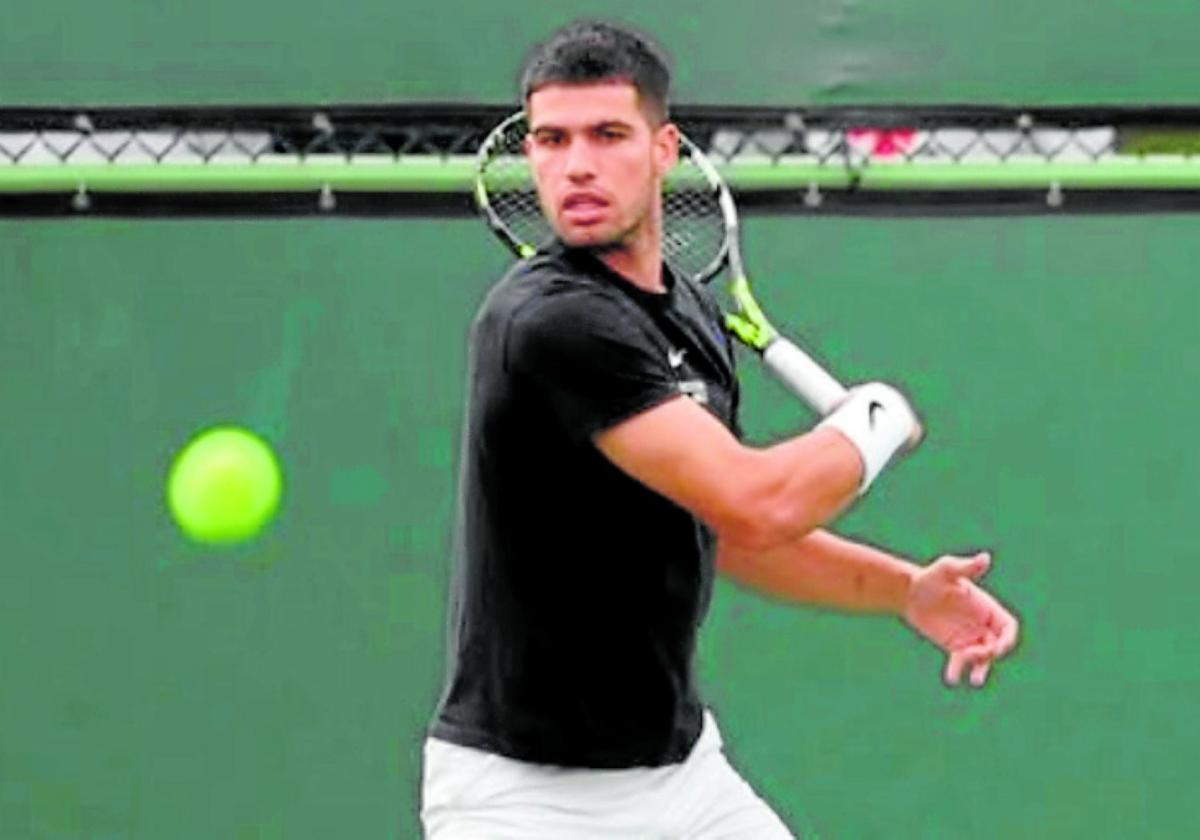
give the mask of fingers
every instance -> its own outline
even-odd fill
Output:
[[[1015,618],[1006,614],[1002,622],[994,644],[996,651],[996,658],[1003,657],[1012,650],[1016,643],[1019,630],[1019,624]]]
[[[991,665],[991,659],[985,659],[975,663],[971,670],[970,679],[971,684],[975,687],[982,687],[986,681]]]
[[[981,687],[985,684],[994,661],[1003,657],[1015,646],[1018,630],[1017,622],[1009,616],[998,633],[988,641],[981,641],[975,644],[951,651],[948,657],[944,677],[947,684],[953,686],[957,685],[961,682],[963,671],[970,667],[969,681],[972,686]]]
[[[992,597],[981,589],[976,589],[977,593],[983,598],[987,606],[988,614],[985,623],[994,651],[993,658],[998,659],[1007,655],[1016,645],[1020,631],[1020,624],[1017,618]]]
[[[991,559],[991,552],[984,551],[970,557],[947,557],[942,560],[943,573],[951,579],[965,577],[976,580],[982,577],[990,567]]]
[[[944,674],[946,685],[955,686],[961,683],[964,672],[969,671],[969,683],[975,687],[982,687],[986,682],[994,662],[1008,654],[1016,645],[1019,632],[1019,621],[985,591],[969,582],[978,580],[989,570],[992,558],[990,551],[981,551],[969,557],[945,556],[936,561],[937,570],[930,570],[941,577],[944,582],[954,586],[974,602],[970,609],[975,613],[970,619],[979,635],[970,643],[949,649]],[[949,644],[942,642],[943,648],[949,648]]]
[[[972,665],[971,676],[971,683],[977,686],[982,685],[982,680],[986,678],[993,654],[993,648],[991,642],[979,642],[979,643],[953,650],[949,654],[944,674],[945,682],[950,686],[959,685],[964,670],[968,665]]]
[[[947,660],[944,675],[944,680],[947,685],[954,686],[959,684],[965,660],[956,652],[951,652]]]

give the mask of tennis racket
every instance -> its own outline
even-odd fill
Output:
[[[733,311],[725,310],[726,330],[758,354],[774,376],[821,416],[827,415],[849,395],[847,389],[792,341],[780,335],[767,319],[752,294],[740,252],[738,215],[731,193],[713,164],[688,138],[681,136],[679,162],[664,181],[664,197],[662,247],[664,259],[675,272],[706,284],[728,267],[729,273],[728,293],[735,303]],[[491,131],[478,152],[475,197],[478,209],[493,231],[518,257],[527,258],[552,239],[555,232],[542,213],[530,169],[523,152],[523,142],[528,130],[524,113],[518,111]]]

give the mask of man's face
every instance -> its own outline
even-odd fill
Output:
[[[562,240],[571,246],[601,248],[622,246],[647,230],[657,234],[660,209],[661,179],[677,160],[677,130],[669,123],[656,127],[651,124],[639,104],[636,87],[623,81],[581,84],[552,84],[536,89],[526,105],[531,130],[524,147],[533,170],[543,211]]]

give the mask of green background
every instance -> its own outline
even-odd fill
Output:
[[[508,258],[479,223],[460,221],[0,221],[0,732],[0,838],[415,838],[420,740],[442,680],[444,604],[468,321]],[[838,524],[838,530],[924,562],[944,552],[995,551],[989,586],[1023,618],[1023,643],[980,693],[942,686],[940,656],[897,622],[784,607],[722,583],[702,638],[701,674],[735,764],[797,831],[813,838],[1186,837],[1195,821],[1187,795],[1200,745],[1191,712],[1200,690],[1195,623],[1196,396],[1197,220],[1190,216],[902,220],[751,218],[745,244],[765,305],[850,381],[876,377],[905,385],[927,420],[929,441]],[[1196,12],[1183,2],[976,6],[922,0],[884,9],[853,3],[690,4],[688,17],[622,2],[602,7],[658,31],[679,59],[682,101],[744,103],[1002,101],[1016,103],[1183,101],[1194,95]],[[536,6],[355,4],[324,7],[218,2],[178,7],[50,2],[28,7],[0,33],[0,102],[34,104],[440,100],[505,102],[524,45],[564,17]],[[172,454],[198,429],[223,421],[247,424],[275,443],[289,477],[282,514],[263,540],[228,553],[186,545],[167,518],[162,488]],[[777,440],[812,420],[745,358],[745,424],[754,441]]]
[[[1017,104],[1192,102],[1200,63],[1194,43],[1198,12],[1192,0],[1132,3],[1127,0],[1009,0],[999,3],[910,0],[894,4],[859,0],[696,0],[653,4],[638,0],[485,3],[478,0],[354,0],[333,4],[229,0],[164,5],[138,0],[42,0],[14,7],[0,34],[0,103],[72,104],[249,103],[443,100],[463,102],[512,102],[517,63],[529,44],[576,14],[597,14],[626,20],[656,33],[677,59],[680,102],[775,104],[999,102]]]
[[[474,220],[451,221],[131,222],[0,223],[3,382],[0,631],[0,816],[6,838],[414,837],[420,735],[437,695],[443,659],[443,609],[466,330],[474,307],[508,258]],[[1197,233],[1191,217],[967,220],[751,220],[746,240],[766,303],[851,381],[871,376],[904,383],[928,420],[930,440],[842,521],[840,530],[918,559],[987,546],[996,552],[990,584],[1024,619],[1024,643],[981,693],[942,687],[939,656],[895,621],[820,613],[778,605],[722,584],[703,638],[702,675],[736,763],[798,830],[820,837],[1178,836],[1193,814],[1182,792],[1200,747],[1191,717],[1197,686],[1193,528],[1198,458],[1193,444]],[[284,511],[264,540],[229,554],[184,545],[166,516],[162,486],[171,455],[196,428],[225,420],[246,423],[274,441],[289,473]],[[766,442],[802,427],[809,419],[747,358],[745,422],[753,439]]]

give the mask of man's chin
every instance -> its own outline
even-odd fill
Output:
[[[616,236],[610,231],[597,228],[568,228],[558,231],[559,237],[566,245],[576,248],[585,248],[595,250],[605,250],[610,249],[620,244],[620,238]]]

